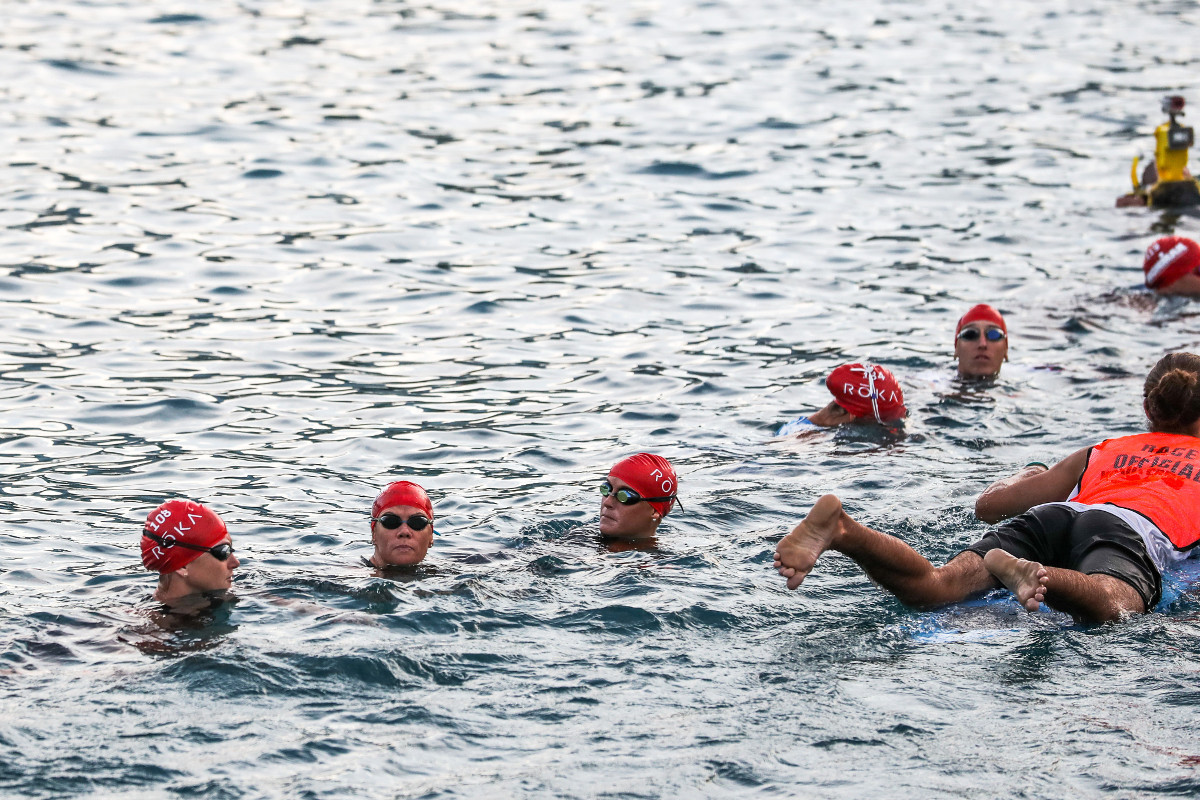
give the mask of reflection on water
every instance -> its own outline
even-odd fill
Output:
[[[189,652],[198,652],[217,646],[223,637],[237,629],[231,615],[237,599],[234,595],[198,597],[181,606],[169,608],[157,603],[150,605],[144,603],[132,612],[134,616],[142,619],[144,624],[128,627],[116,634],[117,641],[132,645],[146,655],[157,656],[174,656]]]
[[[7,344],[0,356],[3,460],[0,784],[15,797],[199,794],[215,797],[898,795],[1141,794],[1196,791],[1194,693],[1162,659],[1196,654],[1194,594],[1183,580],[1160,613],[1119,626],[1083,629],[1056,615],[1024,616],[1004,600],[918,615],[878,592],[846,558],[827,556],[799,594],[786,593],[769,567],[775,542],[821,492],[837,491],[857,518],[900,534],[936,561],[977,538],[972,500],[984,485],[1030,460],[1051,461],[1107,436],[1138,432],[1141,378],[1165,348],[1200,348],[1200,314],[1189,300],[1152,298],[1140,289],[1143,248],[1164,232],[1195,236],[1196,215],[1112,209],[1134,153],[1147,147],[1162,93],[1192,86],[1196,57],[1183,34],[1197,13],[1189,3],[912,4],[658,3],[213,3],[191,12],[160,4],[10,3],[0,49],[10,117],[0,230],[0,293]],[[212,505],[248,554],[235,582],[238,601],[168,625],[148,608],[154,579],[139,567],[136,535],[145,512],[172,495]],[[670,515],[652,549],[612,547],[596,534],[594,482],[615,459],[647,449],[675,464],[687,512]],[[778,424],[825,403],[824,377],[836,363],[878,361],[898,375],[911,411],[902,436],[865,426],[772,442]],[[363,519],[380,485],[403,476],[427,486],[438,509],[439,534],[425,566],[383,575],[360,564],[371,545]],[[993,385],[953,382],[952,327],[965,308],[985,300],[1007,312],[1011,359]]]

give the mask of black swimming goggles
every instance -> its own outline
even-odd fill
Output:
[[[209,547],[201,546],[174,540],[167,540],[146,529],[142,532],[145,536],[167,548],[178,547],[208,553],[218,560],[224,562],[233,554],[234,549],[230,543],[225,542]]]
[[[663,497],[643,497],[635,491],[628,488],[614,489],[609,481],[605,480],[598,486],[601,497],[608,497],[611,493],[621,505],[634,505],[640,501],[655,502],[675,501],[683,511],[682,505],[675,494]]]
[[[398,529],[403,525],[407,523],[409,527],[412,531],[417,532],[424,530],[431,522],[427,517],[421,514],[414,514],[406,519],[394,513],[386,513],[378,517],[371,517],[372,522],[378,521],[385,529],[392,530]]]
[[[981,333],[979,329],[970,327],[966,327],[958,334],[957,339],[970,342],[977,341],[980,337]],[[995,342],[1000,341],[1006,338],[1005,332],[1001,329],[997,327],[989,327],[983,334],[988,342]]]

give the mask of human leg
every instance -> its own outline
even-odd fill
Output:
[[[1161,588],[1158,572],[1149,558],[1140,536],[1118,517],[1101,509],[1083,510],[1058,504],[1040,507],[1005,526],[1003,546],[985,552],[984,567],[1012,592],[1027,610],[1035,612],[1041,602],[1086,622],[1116,621],[1134,613],[1144,613],[1157,601]],[[1010,535],[1027,537],[1014,547]],[[1035,548],[1034,552],[1021,549],[1030,542]]]
[[[1124,581],[1106,574],[1089,574],[1069,569],[1044,566],[1038,562],[1020,559],[999,549],[988,551],[983,562],[988,571],[1016,596],[1018,601],[1029,611],[1036,611],[1041,601],[1084,622],[1094,623],[1118,621],[1132,614],[1146,612],[1146,604],[1136,589]]]
[[[1015,595],[1019,603],[1030,612],[1037,611],[1040,605],[1045,599],[1047,569],[1039,562],[1017,557],[999,548],[994,548],[986,553],[983,559],[984,567],[1010,591]]]
[[[1120,621],[1133,614],[1143,614],[1149,609],[1135,588],[1121,579],[1102,573],[1090,574],[1068,569],[1047,568],[1046,588],[1046,604],[1058,610],[1063,611],[1084,622],[1095,623]]]
[[[801,523],[778,544],[773,565],[786,578],[789,590],[797,588],[812,570],[821,554],[829,550],[843,553],[858,563],[871,579],[909,605],[925,608],[956,602],[998,586],[998,581],[984,568],[982,556],[972,552],[961,553],[942,567],[935,567],[907,544],[897,538],[866,527],[846,514],[837,496],[827,495],[820,498]]]

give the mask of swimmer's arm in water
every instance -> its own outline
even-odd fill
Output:
[[[814,425],[820,427],[833,427],[855,420],[854,415],[844,409],[836,401],[832,401],[821,409],[811,414],[807,418]]]
[[[856,418],[844,409],[835,401],[831,401],[828,405],[817,411],[806,416],[801,416],[781,426],[774,436],[781,437],[809,433],[825,428],[834,427],[852,421]]]
[[[975,510],[976,517],[991,524],[1024,512],[1037,505],[1044,503],[1066,500],[1082,475],[1087,463],[1089,448],[1083,448],[1048,469],[1038,465],[1028,465],[1013,475],[997,481],[986,488],[976,501]]]
[[[819,426],[815,425],[807,416],[802,416],[788,422],[781,426],[775,434],[775,437],[781,437],[812,432],[820,429]]]

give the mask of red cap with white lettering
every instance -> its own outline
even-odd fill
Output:
[[[141,540],[142,561],[146,569],[164,573],[174,572],[204,554],[205,552],[178,545],[180,543],[201,547],[211,547],[221,542],[228,534],[225,524],[216,514],[204,506],[189,500],[176,499],[164,503],[149,513]]]
[[[1153,289],[1166,288],[1184,276],[1200,267],[1200,245],[1188,238],[1171,236],[1158,239],[1146,250],[1143,267],[1146,286]]]
[[[646,501],[665,518],[673,506],[677,492],[678,480],[675,472],[668,460],[655,454],[639,453],[617,462],[608,474],[623,481],[632,489],[644,498],[667,498],[662,500]]]
[[[827,378],[826,385],[840,407],[857,417],[873,418],[881,423],[902,419],[906,414],[902,390],[893,374],[882,366],[857,363],[840,365]]]

